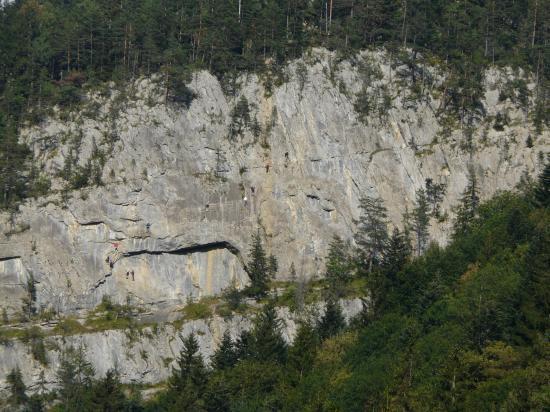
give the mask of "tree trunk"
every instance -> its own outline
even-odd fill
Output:
[[[537,17],[538,7],[538,0],[535,0],[535,6],[533,22],[533,29],[532,36],[531,47],[533,48],[535,44],[536,32]]]

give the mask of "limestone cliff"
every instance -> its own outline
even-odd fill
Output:
[[[449,214],[467,181],[468,166],[474,167],[484,198],[498,190],[514,188],[524,173],[532,175],[540,168],[539,153],[548,151],[548,133],[535,137],[526,113],[508,100],[499,101],[499,89],[506,81],[506,73],[488,72],[484,106],[488,120],[504,113],[508,124],[495,129],[492,120],[479,124],[472,139],[474,150],[465,150],[463,130],[448,131],[435,114],[440,105],[434,92],[413,104],[407,103],[411,93],[397,81],[398,68],[391,68],[383,53],[364,53],[352,61],[339,62],[328,52],[319,50],[286,68],[287,81],[268,94],[256,75],[242,76],[236,96],[226,97],[219,82],[207,72],[196,73],[190,85],[196,96],[188,110],[165,104],[164,89],[154,81],[143,79],[130,86],[124,97],[115,91],[92,95],[86,110],[50,119],[41,126],[24,130],[22,137],[32,147],[37,164],[51,176],[60,175],[65,168],[94,164],[100,156],[106,162],[99,172],[103,186],[72,192],[67,200],[55,195],[27,203],[13,219],[4,218],[0,235],[0,292],[9,308],[17,309],[23,281],[31,271],[38,282],[38,304],[63,311],[94,307],[106,293],[123,302],[129,294],[136,303],[183,302],[188,295],[201,296],[216,293],[234,280],[243,285],[247,278],[242,266],[252,232],[261,230],[270,251],[280,259],[280,276],[284,278],[291,263],[307,277],[321,272],[326,248],[333,233],[350,238],[358,212],[358,200],[364,195],[379,195],[388,207],[392,221],[398,225],[406,208],[412,209],[415,191],[422,187],[427,177],[447,184],[448,190],[441,209]],[[385,113],[370,113],[363,122],[353,106],[362,87],[376,94],[382,84],[387,89],[393,106]],[[444,243],[450,221],[432,224],[432,238]],[[379,80],[365,80],[365,60],[380,72]],[[118,243],[121,254],[112,271],[105,260]],[[250,112],[236,119],[234,109],[244,95]],[[134,269],[135,282],[126,280],[125,273]],[[64,182],[54,177],[53,189],[61,189]],[[524,142],[532,134],[532,148]]]
[[[339,61],[333,53],[317,50],[284,68],[285,81],[267,91],[262,80],[253,74],[239,77],[235,95],[226,94],[219,81],[207,72],[195,73],[189,86],[196,95],[189,108],[178,107],[166,102],[166,93],[159,78],[137,80],[125,90],[110,89],[90,94],[82,110],[71,113],[59,112],[40,126],[24,129],[21,136],[32,148],[36,165],[52,177],[52,195],[24,203],[16,215],[3,215],[0,224],[0,295],[9,314],[19,309],[25,281],[31,273],[37,282],[37,305],[65,314],[95,307],[106,294],[118,301],[153,307],[184,303],[189,296],[200,297],[218,293],[233,282],[246,285],[246,256],[251,234],[259,229],[270,251],[279,259],[279,278],[286,278],[292,262],[300,275],[309,276],[322,273],[327,246],[333,233],[351,239],[361,196],[378,194],[385,202],[392,221],[399,226],[403,212],[412,209],[416,191],[424,186],[426,178],[448,185],[441,212],[446,219],[432,222],[431,238],[444,244],[448,236],[453,208],[466,185],[469,167],[474,170],[484,199],[499,190],[513,188],[523,176],[533,176],[541,167],[541,154],[549,151],[549,132],[535,133],[527,112],[509,99],[499,99],[500,91],[514,74],[494,71],[486,73],[484,120],[476,121],[472,136],[466,137],[465,128],[442,121],[443,102],[438,100],[437,83],[442,74],[427,67],[433,81],[421,98],[411,101],[411,92],[399,74],[402,68],[393,66],[383,52],[365,52],[350,60]],[[63,176],[70,167],[91,170],[103,184],[65,193]],[[389,105],[382,109],[359,114],[354,107],[361,92],[380,98],[382,90]],[[134,271],[134,280],[125,274]]]

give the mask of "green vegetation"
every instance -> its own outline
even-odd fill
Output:
[[[36,291],[35,280],[32,274],[31,274],[26,281],[25,286],[24,284],[25,295],[22,301],[22,306],[21,317],[23,322],[30,320],[35,316],[37,312],[36,305]]]
[[[413,258],[408,239],[398,231],[387,237],[375,261],[369,249],[352,253],[342,253],[344,243],[337,238],[332,241],[328,269],[330,277],[352,289],[366,287],[372,300],[365,300],[364,311],[346,325],[337,299],[325,288],[326,308],[320,315],[305,313],[300,321],[294,343],[288,346],[282,335],[282,321],[278,318],[273,301],[268,301],[256,316],[251,330],[242,332],[235,340],[226,332],[208,368],[199,352],[199,343],[195,335],[181,336],[183,346],[166,388],[148,401],[141,401],[133,391],[123,391],[116,372],[111,371],[103,378],[96,380],[80,349],[68,351],[63,357],[58,375],[61,386],[55,397],[54,410],[237,411],[275,410],[279,411],[447,410],[451,411],[522,410],[544,411],[549,407],[548,377],[550,373],[549,313],[550,309],[550,212],[548,208],[548,165],[533,188],[525,188],[524,194],[502,193],[486,203],[476,205],[475,212],[459,222],[461,229],[455,228],[453,242],[443,249],[432,243],[423,255]],[[19,372],[14,369],[8,379],[12,405],[30,406],[31,402],[49,404],[46,398],[28,398]],[[381,246],[366,241],[366,248]],[[465,193],[473,194],[471,181]]]
[[[83,325],[77,320],[69,317],[70,318],[61,319],[58,324],[54,327],[53,331],[56,335],[67,336],[78,334],[85,333],[89,331],[89,329]]]
[[[264,250],[259,232],[259,230],[252,238],[252,244],[249,253],[248,273],[251,283],[245,292],[250,296],[257,298],[261,298],[266,296],[269,286],[269,282],[277,268],[276,260],[272,257],[268,258]]]
[[[182,310],[185,320],[206,319],[212,316],[213,314],[212,308],[215,303],[217,303],[217,298],[205,297],[196,302],[189,301],[186,305]]]
[[[86,329],[93,331],[97,331],[115,329],[123,329],[131,331],[136,329],[137,325],[134,318],[134,313],[139,313],[139,309],[134,307],[128,303],[124,305],[113,303],[108,295],[103,295],[101,304],[97,306],[93,313],[89,316],[84,325]]]
[[[44,335],[42,331],[39,327],[34,326],[24,330],[21,339],[21,341],[29,346],[30,352],[35,360],[39,362],[43,365],[47,365],[48,362],[44,340]]]

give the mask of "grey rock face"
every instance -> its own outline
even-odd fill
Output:
[[[52,176],[57,176],[74,156],[79,167],[97,158],[99,149],[107,158],[101,177],[104,185],[74,192],[66,203],[58,194],[26,203],[14,220],[2,218],[0,230],[0,295],[11,312],[18,309],[19,284],[32,272],[37,282],[38,304],[63,312],[92,308],[107,293],[120,303],[129,298],[136,303],[183,302],[187,296],[213,295],[234,281],[241,286],[247,281],[243,266],[252,232],[260,230],[269,251],[279,258],[279,278],[285,278],[293,262],[299,275],[323,274],[323,259],[333,233],[351,238],[361,196],[378,195],[385,201],[391,220],[399,226],[403,212],[413,209],[415,193],[428,177],[449,187],[441,207],[448,220],[432,223],[431,238],[444,244],[448,236],[453,207],[466,185],[469,167],[475,171],[484,198],[515,186],[524,174],[532,176],[540,169],[539,153],[549,151],[547,130],[536,138],[526,112],[509,101],[499,101],[499,89],[509,74],[488,71],[484,105],[488,118],[504,112],[509,122],[497,131],[489,121],[479,125],[472,136],[473,150],[464,150],[464,131],[448,129],[435,114],[442,104],[433,93],[412,105],[407,102],[411,93],[402,87],[383,52],[363,53],[354,60],[337,63],[334,54],[318,49],[302,61],[292,62],[286,69],[289,80],[268,94],[256,75],[242,76],[237,96],[227,97],[218,81],[206,72],[196,73],[190,86],[198,95],[188,110],[165,104],[165,92],[157,79],[142,79],[127,87],[127,98],[114,90],[110,97],[90,96],[90,108],[69,115],[69,121],[51,118],[43,125],[22,131],[22,138],[32,146],[36,163]],[[393,106],[385,111],[366,114],[366,125],[353,108],[361,89],[373,95],[386,85]],[[243,95],[249,103],[250,120],[235,118],[233,109]],[[377,66],[382,79],[369,82],[357,61]],[[112,271],[105,259],[114,253],[114,244],[120,245]],[[53,178],[53,189],[61,189],[64,183],[60,178]],[[135,271],[135,280],[126,279],[127,270]],[[533,147],[524,144],[529,135],[533,136]]]
[[[6,377],[13,368],[20,367],[25,382],[31,391],[39,391],[42,378],[46,389],[51,390],[57,385],[56,373],[59,368],[62,351],[70,347],[75,348],[83,347],[86,358],[93,366],[97,377],[102,377],[109,369],[116,368],[123,383],[137,383],[152,384],[167,380],[183,345],[180,336],[184,337],[194,332],[199,343],[201,353],[207,362],[218,346],[225,331],[229,330],[233,339],[237,338],[243,330],[249,330],[252,325],[251,319],[243,316],[234,316],[229,319],[214,317],[210,319],[185,322],[179,330],[170,324],[159,325],[153,328],[144,328],[137,337],[121,330],[115,330],[65,337],[47,337],[47,353],[48,365],[45,367],[35,360],[29,352],[27,345],[20,342],[15,342],[7,346],[0,346],[0,395],[8,389]],[[285,308],[279,308],[278,314],[284,325],[282,333],[288,343],[294,339],[297,327],[295,315]],[[363,306],[359,299],[341,301],[342,311],[347,320],[359,313]],[[323,309],[320,305],[316,310],[321,314]]]

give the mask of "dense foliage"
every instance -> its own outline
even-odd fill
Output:
[[[83,99],[84,89],[106,81],[125,81],[140,75],[162,73],[167,88],[166,99],[187,108],[195,95],[185,84],[191,70],[205,67],[224,80],[231,92],[235,74],[245,71],[262,72],[268,90],[284,77],[281,67],[286,60],[301,56],[310,46],[323,46],[346,55],[367,47],[380,46],[390,49],[396,64],[409,68],[403,73],[414,89],[421,89],[428,75],[421,65],[427,62],[441,66],[449,75],[441,92],[443,104],[437,111],[457,115],[469,122],[484,114],[480,102],[484,69],[491,64],[520,67],[533,74],[538,86],[532,91],[537,105],[532,110],[535,122],[539,127],[548,122],[548,92],[550,16],[548,0],[500,0],[452,2],[437,0],[121,0],[15,0],[0,8],[0,206],[6,207],[25,197],[43,193],[48,186],[26,162],[30,152],[16,141],[16,131],[23,121],[39,122],[54,104],[64,108],[77,104]],[[509,98],[525,105],[530,91],[519,77],[505,92]],[[358,99],[358,107],[368,108],[372,101]]]
[[[405,236],[396,230],[386,243],[380,261],[374,264],[361,254],[347,255],[345,244],[336,237],[332,243],[327,270],[335,286],[352,280],[353,276],[368,277],[368,292],[377,296],[366,310],[346,325],[338,301],[329,293],[323,316],[303,315],[293,344],[289,346],[282,337],[282,325],[273,304],[268,302],[255,319],[253,328],[234,339],[226,332],[208,367],[201,356],[196,335],[181,336],[183,345],[167,387],[149,401],[142,401],[134,387],[123,389],[115,371],[100,380],[92,379],[93,371],[79,350],[68,351],[62,358],[58,377],[61,386],[54,409],[61,411],[292,411],[439,410],[454,411],[523,410],[544,411],[550,406],[550,337],[550,220],[548,180],[550,162],[541,174],[537,185],[521,194],[503,193],[476,208],[475,215],[459,223],[468,227],[455,231],[454,241],[446,249],[431,245],[422,257],[413,258]],[[27,397],[19,370],[14,370],[8,377],[12,405],[40,406],[40,396]],[[359,266],[354,276],[349,274],[351,266]]]

